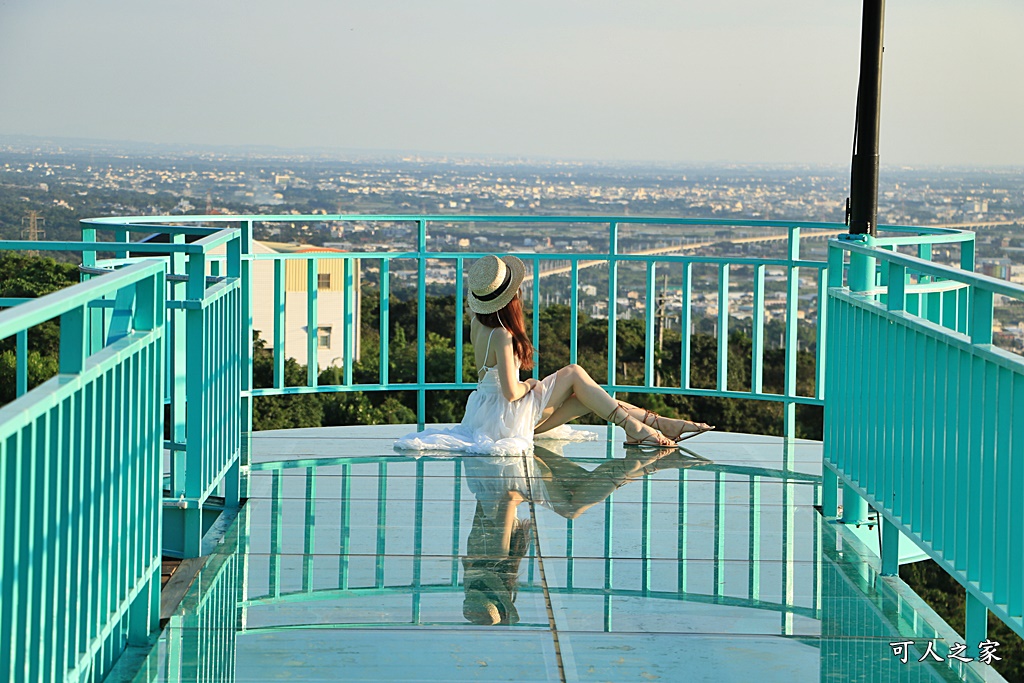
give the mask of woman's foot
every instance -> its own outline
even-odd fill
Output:
[[[656,472],[659,468],[655,465],[669,454],[679,452],[676,448],[651,447],[642,449],[632,449],[622,460],[613,460],[614,464],[608,470],[617,473],[608,475],[617,489],[632,481]]]
[[[671,448],[676,446],[676,440],[669,438],[657,429],[631,416],[628,410],[620,402],[613,411],[604,419],[622,428],[626,433],[628,439],[624,442],[624,446],[636,446],[662,448],[661,447]]]
[[[663,417],[645,408],[645,414],[642,421],[646,425],[658,430],[666,437],[677,443],[714,429],[716,428],[705,423]]]

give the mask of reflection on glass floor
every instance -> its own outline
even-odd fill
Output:
[[[689,443],[696,457],[674,452],[661,459],[626,452],[605,428],[592,428],[601,438],[588,443],[539,442],[533,459],[411,457],[392,451],[391,442],[405,427],[354,427],[255,434],[246,505],[216,554],[211,556],[135,681],[262,681],[266,680],[453,681],[881,681],[1002,680],[982,667],[953,671],[944,664],[917,661],[930,641],[945,653],[954,635],[911,593],[878,575],[859,542],[821,519],[816,509],[822,445],[816,442],[785,443],[779,438],[713,433]],[[913,641],[903,664],[889,643]],[[524,555],[516,571],[506,553]]]

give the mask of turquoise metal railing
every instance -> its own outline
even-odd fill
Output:
[[[591,226],[609,245],[605,251],[581,253],[519,253],[534,274],[548,275],[543,266],[563,267],[569,277],[570,362],[577,361],[580,270],[599,263],[608,269],[607,310],[618,311],[620,266],[644,268],[645,336],[644,379],[639,385],[618,382],[617,317],[610,314],[607,333],[608,355],[605,388],[613,392],[663,393],[770,401],[783,403],[783,433],[796,435],[796,405],[824,405],[823,344],[817,344],[813,395],[801,395],[797,388],[797,339],[801,271],[811,271],[815,295],[824,290],[826,262],[800,258],[801,240],[832,235],[845,228],[833,223],[593,216],[301,215],[244,215],[115,218],[82,222],[86,226],[117,230],[122,237],[132,232],[189,233],[200,229],[186,225],[212,223],[238,226],[242,241],[243,319],[252,327],[254,269],[270,263],[274,286],[268,299],[274,303],[272,330],[262,330],[264,338],[272,341],[275,373],[273,387],[251,387],[251,344],[243,344],[249,368],[243,375],[243,421],[251,412],[251,397],[316,392],[416,390],[418,421],[424,423],[427,392],[435,390],[472,389],[474,384],[463,380],[464,269],[480,253],[439,251],[429,239],[429,228],[442,225],[545,226],[556,230],[560,225]],[[286,262],[300,262],[306,274],[306,350],[311,359],[317,351],[318,263],[340,259],[344,263],[345,292],[341,359],[353,359],[358,326],[354,283],[361,265],[376,265],[379,273],[380,337],[380,374],[376,383],[354,383],[351,362],[343,362],[340,383],[319,385],[317,368],[309,362],[304,386],[285,386]],[[655,368],[657,277],[666,272],[681,281],[682,328],[690,329],[694,319],[691,296],[696,284],[695,268],[712,269],[716,274],[719,305],[714,327],[718,340],[718,362],[713,387],[695,387],[691,381],[692,352],[690,335],[682,335],[679,386],[659,385]],[[342,253],[338,252],[254,253],[252,233],[254,223],[335,221],[413,226],[416,248],[412,251]],[[771,228],[785,232],[772,238],[784,242],[784,254],[777,258],[713,257],[690,254],[628,254],[619,249],[621,227],[632,225],[687,227]],[[455,268],[456,319],[452,326],[456,350],[451,382],[426,381],[426,277],[428,264],[449,263]],[[395,276],[394,263],[413,262],[417,280],[417,322],[415,333],[418,373],[414,381],[397,381],[389,373],[391,279]],[[764,390],[766,273],[772,269],[785,273],[784,385],[780,394]],[[750,386],[729,386],[728,341],[733,310],[729,306],[730,296],[743,293],[752,299]],[[533,344],[539,347],[540,306],[532,306]],[[535,276],[527,287],[531,300],[540,301],[540,280]],[[824,316],[818,315],[817,338],[824,338]],[[734,273],[749,270],[739,287]]]
[[[842,227],[833,224],[743,221],[723,221],[626,217],[334,216],[203,216],[99,219],[83,222],[83,243],[7,242],[0,245],[1,249],[48,250],[82,252],[85,267],[128,265],[128,269],[73,288],[46,302],[77,301],[80,292],[103,292],[87,305],[53,314],[68,317],[67,335],[80,328],[81,366],[77,364],[78,353],[71,354],[71,335],[67,346],[62,344],[62,375],[27,394],[27,329],[30,324],[5,334],[16,338],[18,400],[11,406],[31,404],[43,410],[37,398],[42,390],[78,391],[87,361],[107,362],[110,349],[135,341],[146,314],[140,312],[139,293],[149,285],[137,285],[134,299],[125,288],[107,291],[105,282],[140,272],[136,268],[164,268],[171,293],[167,300],[167,379],[160,384],[133,385],[131,395],[139,406],[161,413],[153,422],[137,425],[145,433],[162,425],[161,405],[165,399],[170,407],[171,435],[163,445],[172,452],[171,465],[164,482],[170,492],[164,516],[182,513],[180,554],[199,554],[211,498],[219,492],[227,506],[237,502],[238,467],[246,456],[253,397],[307,392],[416,390],[419,421],[424,420],[427,392],[439,389],[470,389],[473,385],[462,380],[463,314],[464,293],[462,279],[466,260],[479,256],[472,253],[432,251],[428,242],[428,226],[458,223],[557,225],[562,224],[595,225],[607,231],[608,247],[604,253],[569,254],[533,253],[521,254],[535,274],[543,275],[541,265],[561,261],[569,263],[571,324],[569,329],[570,361],[577,360],[580,270],[597,261],[608,268],[608,369],[606,387],[611,391],[685,394],[782,402],[784,409],[784,433],[794,435],[796,404],[825,405],[836,433],[830,433],[830,441],[849,450],[835,453],[846,459],[834,466],[849,488],[877,503],[878,483],[864,473],[875,476],[874,461],[862,459],[863,444],[872,444],[878,453],[888,453],[882,484],[897,482],[893,444],[885,438],[892,433],[895,418],[886,417],[885,428],[866,421],[837,428],[837,402],[874,391],[885,401],[898,394],[890,376],[873,370],[872,382],[847,383],[826,392],[826,357],[832,378],[841,367],[849,367],[850,349],[867,340],[874,346],[895,349],[906,358],[909,349],[930,335],[934,342],[923,341],[925,356],[914,357],[915,367],[936,369],[931,376],[920,373],[907,379],[920,383],[927,377],[943,377],[945,393],[940,398],[935,384],[914,385],[912,411],[898,407],[902,439],[918,454],[937,446],[949,463],[964,468],[980,460],[983,473],[995,472],[994,488],[969,471],[966,479],[954,486],[948,476],[931,473],[930,486],[944,486],[937,500],[951,503],[952,513],[938,512],[930,488],[919,494],[899,488],[903,508],[879,508],[887,516],[886,539],[891,539],[896,528],[929,545],[936,537],[953,549],[942,556],[946,566],[971,587],[968,638],[978,634],[987,607],[1019,630],[1021,591],[1012,581],[1019,552],[1011,542],[1001,546],[992,540],[1012,541],[1016,527],[1004,525],[1005,517],[964,507],[992,490],[1000,504],[1007,506],[1018,492],[1009,482],[1019,468],[1004,455],[988,457],[990,443],[999,455],[1015,444],[1008,430],[1000,432],[991,425],[1013,424],[1018,415],[1001,402],[995,416],[980,418],[981,428],[956,431],[939,422],[944,413],[967,420],[985,404],[974,400],[964,406],[962,385],[976,391],[974,371],[980,372],[985,396],[998,398],[1006,391],[1019,392],[1016,358],[987,346],[985,328],[991,342],[991,304],[993,292],[1020,297],[1018,288],[887,251],[908,243],[918,245],[918,256],[929,257],[932,243],[961,242],[961,265],[973,268],[973,236],[968,233],[930,229],[897,228],[905,234],[879,241],[867,248],[854,244],[832,245],[830,263],[801,259],[801,230],[836,230]],[[345,318],[343,328],[344,370],[340,383],[321,386],[312,363],[305,387],[283,387],[283,372],[275,372],[274,387],[252,388],[253,268],[265,260],[273,264],[274,276],[273,302],[285,300],[285,263],[297,259],[306,265],[307,313],[306,345],[312,358],[316,349],[318,298],[317,264],[324,259],[342,259],[345,264]],[[23,489],[7,494],[24,473],[51,472],[35,460],[5,457],[11,449],[35,448],[40,453],[56,453],[54,434],[65,439],[65,423],[49,416],[31,426],[8,405],[0,415],[0,429],[15,429],[4,439],[3,500],[4,527],[2,564],[4,598],[20,590],[18,600],[4,601],[0,629],[11,638],[38,627],[27,607],[30,602],[64,599],[58,591],[55,597],[27,588],[23,581],[32,581],[31,587],[58,575],[57,568],[72,560],[70,553],[51,564],[35,555],[23,560],[34,537],[25,530],[51,518],[21,505],[36,489]],[[652,302],[657,298],[657,275],[670,269],[680,274],[684,328],[689,328],[692,318],[691,295],[695,282],[694,268],[715,269],[720,304],[715,327],[719,338],[718,363],[714,388],[696,388],[690,381],[691,352],[689,335],[682,334],[680,386],[659,386],[654,369],[655,326]],[[252,235],[254,221],[329,221],[333,220],[414,224],[417,249],[407,252],[271,254],[254,254]],[[619,248],[619,227],[628,224],[683,226],[771,227],[785,229],[785,257],[773,259],[679,255],[625,254]],[[106,566],[96,589],[86,585],[83,599],[68,597],[83,607],[74,613],[78,622],[63,630],[68,636],[55,635],[55,652],[63,647],[72,661],[66,662],[76,677],[100,676],[115,656],[125,627],[132,638],[132,627],[124,625],[123,615],[107,623],[95,608],[100,595],[109,596],[124,588],[111,568]],[[456,351],[451,382],[427,382],[425,370],[426,346],[426,272],[430,262],[450,262],[456,270],[457,319],[453,323]],[[620,266],[634,264],[644,269],[646,363],[643,384],[628,385],[617,382],[616,317]],[[393,263],[412,260],[418,280],[416,345],[417,373],[415,381],[396,382],[388,373],[390,287]],[[358,322],[354,313],[355,280],[358,261],[378,262],[380,275],[381,364],[378,382],[355,384],[351,364]],[[740,268],[752,271],[748,293],[754,304],[750,387],[735,387],[729,385],[727,343],[731,319],[728,301],[737,288],[731,276]],[[766,298],[766,270],[778,268],[784,273],[785,303],[785,380],[782,394],[764,392],[763,373],[765,343],[763,309]],[[796,390],[797,324],[801,270],[811,270],[821,309],[817,324],[818,340],[829,340],[829,355],[823,343],[817,344],[814,396],[802,396]],[[123,426],[114,392],[118,379],[97,379],[97,383],[56,408],[60,420],[81,419],[72,425],[84,435],[106,434],[107,420]],[[81,525],[72,542],[80,544],[95,537],[110,540],[110,527],[101,526],[99,515],[124,511],[116,507],[72,518]],[[860,295],[833,289],[827,302],[823,296],[826,280],[837,287],[842,284],[844,266],[837,250],[851,252],[850,280]],[[86,485],[79,476],[101,470],[69,470],[70,478],[47,479],[47,486],[57,487],[56,496]],[[284,369],[283,332],[286,320],[280,307],[274,314],[274,365]],[[36,666],[17,645],[6,660],[0,658],[0,671],[21,672],[23,666]],[[42,302],[0,301],[0,306],[22,304],[0,316],[23,316]],[[100,482],[120,493],[132,488],[130,472]],[[994,544],[986,547],[966,524],[997,522],[984,538]],[[128,241],[132,234],[169,234],[170,244]],[[131,613],[144,609],[138,597],[143,590],[153,593],[150,583],[143,589],[125,579],[129,595],[135,597]],[[147,255],[162,255],[163,265],[132,265],[137,257]],[[836,511],[835,486],[826,486],[826,509]],[[110,450],[98,454],[86,464],[66,467],[98,468]],[[113,230],[116,242],[95,242],[97,230]],[[539,340],[539,305],[533,306],[533,331],[535,346]],[[533,301],[540,302],[540,277],[534,277],[530,286]],[[910,474],[922,474],[923,455],[912,461]],[[872,257],[888,264],[876,279]],[[201,225],[214,223],[240,226],[239,230]],[[96,253],[113,253],[114,258],[97,262]],[[154,527],[146,541],[160,540],[160,532]],[[892,552],[885,551],[886,568],[893,568]],[[37,439],[34,430],[44,430],[49,441]],[[916,280],[907,279],[906,271],[918,272]],[[853,494],[847,498],[847,510],[853,509]],[[967,459],[953,448],[967,448]],[[199,237],[198,242],[186,243],[187,236]],[[153,330],[162,329],[163,323],[152,322]],[[906,526],[898,515],[909,514]],[[66,373],[79,377],[67,383]],[[51,662],[56,671],[59,653]],[[41,667],[52,666],[43,658]],[[948,391],[954,384],[960,393]],[[87,654],[76,660],[79,650]],[[147,519],[143,514],[132,522]],[[943,404],[948,413],[938,412]],[[989,316],[981,314],[987,305]],[[965,342],[963,333],[973,336]],[[76,553],[85,546],[75,545]],[[146,620],[134,619],[136,625]]]
[[[60,319],[59,374],[0,409],[0,644],[0,678],[13,681],[58,680],[102,680],[127,643],[144,644],[158,627],[160,579],[160,477],[165,305],[164,266],[151,260],[0,312],[0,340],[19,335],[41,322]],[[101,331],[93,328],[91,311],[110,310],[110,321]],[[101,342],[88,350],[86,340],[95,335]]]
[[[238,477],[243,441],[243,404],[239,404],[245,383],[245,353],[248,346],[242,324],[244,305],[241,274],[242,235],[236,230],[215,227],[134,225],[126,226],[104,219],[83,221],[83,242],[95,242],[98,231],[114,231],[118,249],[102,248],[116,258],[97,260],[99,248],[82,253],[84,268],[111,267],[133,262],[139,247],[158,247],[164,251],[169,283],[168,316],[167,392],[164,399],[169,409],[170,438],[164,444],[171,453],[170,467],[166,474],[165,554],[199,557],[204,533],[219,509],[238,507]],[[130,242],[132,233],[144,232],[147,236],[166,235],[167,244]],[[222,500],[210,500],[217,494]]]
[[[171,454],[169,470],[165,474],[165,554],[193,558],[201,554],[201,538],[220,508],[238,507],[238,472],[251,418],[246,357],[251,359],[251,342],[242,320],[247,319],[247,299],[242,288],[242,235],[236,230],[216,227],[159,225],[140,223],[125,224],[119,219],[95,219],[83,222],[83,242],[0,242],[0,250],[28,250],[82,253],[83,281],[146,257],[163,260],[167,273],[167,354],[164,402],[168,405],[170,438],[163,445]],[[85,341],[92,351],[102,346],[105,333],[123,324],[113,302],[90,309],[90,332]],[[26,385],[28,354],[25,334],[18,336],[17,369],[19,393]],[[143,233],[151,240],[154,235],[165,235],[166,243],[129,241],[133,233]],[[114,242],[97,241],[97,231],[114,232]],[[24,300],[0,300],[0,306],[19,304]],[[113,258],[98,259],[103,253]]]
[[[416,252],[359,253],[362,263],[379,261],[381,358],[379,382],[372,384],[353,384],[350,364],[346,362],[343,382],[337,385],[317,385],[313,372],[306,387],[285,387],[278,381],[273,388],[254,389],[253,396],[322,391],[369,391],[415,389],[417,393],[417,416],[421,425],[424,421],[427,391],[443,389],[472,389],[474,384],[463,380],[464,269],[482,253],[431,251],[428,239],[428,226],[434,223],[490,225],[592,225],[607,235],[607,252],[567,253],[518,253],[532,270],[528,293],[533,302],[540,302],[540,278],[534,274],[546,275],[543,265],[559,266],[568,261],[570,318],[569,362],[578,361],[579,268],[599,263],[605,264],[609,272],[606,389],[611,392],[665,393],[778,401],[784,404],[784,431],[795,435],[795,405],[802,404],[822,405],[822,395],[801,396],[796,391],[797,321],[799,274],[801,268],[815,270],[817,283],[824,283],[824,262],[800,260],[801,226],[786,222],[755,222],[623,217],[423,216],[338,216],[319,219],[414,223],[416,227]],[[718,365],[715,388],[698,388],[691,385],[691,337],[684,333],[680,353],[680,386],[656,385],[654,366],[656,336],[655,329],[656,276],[662,272],[681,273],[682,327],[689,330],[692,320],[691,291],[694,283],[693,268],[698,265],[715,268],[718,275]],[[625,254],[619,250],[619,227],[628,224],[691,226],[772,227],[786,229],[786,257],[774,259],[672,255]],[[451,263],[455,270],[456,319],[453,323],[455,360],[451,382],[426,382],[426,271],[428,263]],[[414,258],[417,271],[417,382],[395,382],[388,372],[390,280],[392,262]],[[645,268],[645,368],[643,385],[623,384],[617,381],[618,363],[616,321],[619,294],[618,269],[623,264],[637,264]],[[752,387],[746,388],[728,386],[729,298],[738,289],[730,283],[730,269],[747,266],[753,270],[749,292],[754,302],[754,345],[751,357]],[[763,391],[765,268],[785,269],[788,297],[786,312],[785,388],[780,395]],[[252,257],[256,260],[318,259],[345,258],[347,274],[352,272],[353,255],[321,254],[262,254]],[[532,342],[540,355],[540,305],[532,306]],[[344,333],[346,349],[350,349],[354,323],[347,318]],[[811,224],[804,227],[834,229],[833,224]],[[275,364],[284,362],[275,343]],[[283,316],[276,321],[275,330],[284,324]]]
[[[1024,300],[1024,287],[888,250],[870,238],[864,241],[836,240],[830,245],[828,358],[823,501],[826,515],[837,515],[837,482],[843,483],[844,518],[859,522],[869,503],[883,519],[882,573],[896,573],[898,534],[909,536],[967,589],[967,644],[975,649],[985,637],[988,609],[1018,633],[1024,635],[1024,587],[1020,572],[1024,565],[1023,524],[1016,505],[1024,496],[1020,442],[1024,431],[1024,358],[992,346],[993,300],[997,295]],[[973,267],[973,250],[965,250],[962,264]],[[849,279],[843,280],[845,255],[850,254]]]

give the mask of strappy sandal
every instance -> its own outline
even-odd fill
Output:
[[[642,420],[644,424],[657,430],[670,439],[677,443],[700,435],[715,429],[714,425],[703,428],[698,427],[696,431],[682,431],[674,437],[668,435],[666,431],[660,426],[660,419],[667,419],[644,407],[645,414]],[[697,425],[698,423],[686,420],[681,420],[692,425]],[[651,418],[650,423],[647,418]]]
[[[651,427],[656,431],[646,437],[638,438],[634,438],[629,435],[629,430],[625,427],[629,419],[634,419],[620,401],[616,407],[604,420],[608,421],[620,427],[626,432],[627,438],[623,443],[623,447],[637,447],[647,449],[677,448],[677,442],[670,444],[663,444],[658,437],[665,437],[657,428]],[[620,420],[616,418],[620,410],[625,416]],[[646,426],[652,426],[645,423],[640,423]]]

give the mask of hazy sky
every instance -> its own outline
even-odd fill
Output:
[[[852,141],[861,12],[861,0],[657,0],[289,0],[0,0],[0,134],[82,137],[149,142],[366,149],[606,160],[785,162],[848,164]],[[887,164],[1024,165],[1024,0],[888,0],[886,19],[881,154]]]

